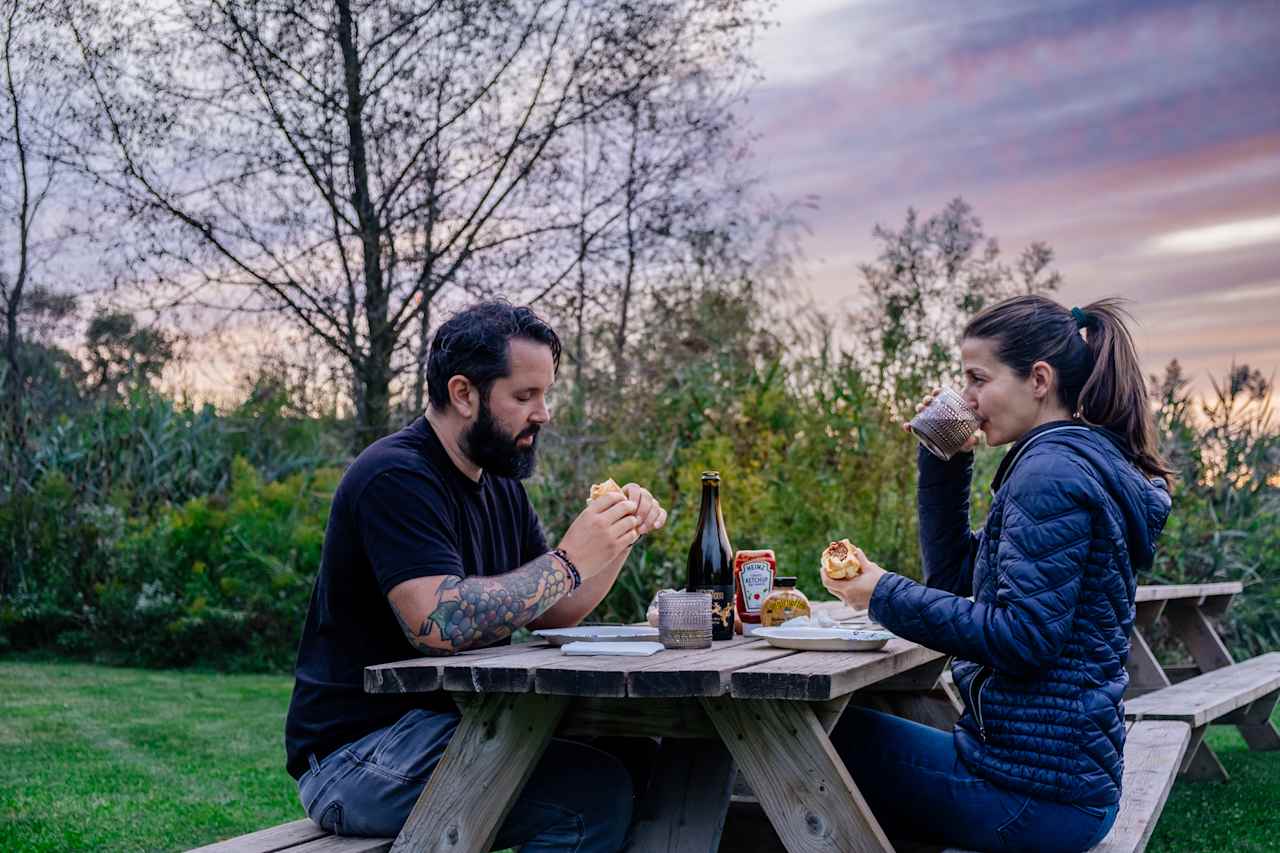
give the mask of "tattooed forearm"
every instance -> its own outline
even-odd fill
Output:
[[[429,654],[446,654],[475,647],[482,647],[507,638],[517,629],[532,621],[563,598],[570,591],[570,578],[561,562],[548,553],[511,572],[494,577],[448,578],[439,586],[436,605],[411,637],[416,647]]]

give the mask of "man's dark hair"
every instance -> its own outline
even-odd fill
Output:
[[[520,338],[547,345],[551,350],[556,371],[560,364],[561,342],[555,331],[529,307],[515,307],[503,299],[478,303],[455,314],[438,329],[431,344],[426,374],[429,400],[433,407],[443,410],[449,405],[448,381],[455,375],[463,375],[478,388],[483,399],[487,401],[493,382],[510,374],[508,346],[510,340]]]

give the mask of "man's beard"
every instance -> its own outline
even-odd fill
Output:
[[[538,424],[531,425],[517,435],[512,436],[503,431],[494,418],[486,402],[482,400],[477,420],[462,436],[462,448],[470,460],[480,468],[499,476],[523,480],[531,476],[536,466],[537,435],[540,428]],[[519,447],[517,441],[525,437],[532,437],[533,441],[528,447]]]

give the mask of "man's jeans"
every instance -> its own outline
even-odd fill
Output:
[[[832,742],[888,837],[955,846],[976,851],[1040,851],[1044,853],[1080,853],[1101,842],[1115,820],[1117,807],[1095,807],[1051,802],[1001,788],[971,773],[956,752],[952,733],[862,708],[849,708],[833,731]]]
[[[413,710],[389,727],[378,730],[316,762],[299,779],[299,795],[307,814],[324,828],[340,835],[390,837],[398,834],[459,723],[458,714]],[[633,786],[629,772],[617,758],[583,743],[553,739],[500,829],[495,842],[496,849],[519,846],[523,853],[567,851],[574,853],[614,853],[624,845],[632,815]],[[475,784],[482,788],[487,780],[475,779]]]

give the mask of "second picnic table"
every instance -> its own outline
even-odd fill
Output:
[[[392,849],[485,852],[553,734],[576,736],[654,736],[664,738],[650,794],[661,801],[637,825],[633,850],[714,850],[730,803],[735,771],[740,770],[787,850],[889,851],[893,849],[827,736],[855,692],[894,693],[893,708],[908,716],[917,702],[923,719],[937,712],[926,694],[938,680],[946,658],[940,653],[895,637],[879,652],[826,652],[779,649],[759,639],[737,638],[704,650],[665,650],[650,657],[565,656],[559,648],[530,644],[474,651],[446,658],[421,658],[367,668],[366,691],[378,693],[451,693],[463,711],[460,726]]]
[[[1125,698],[1135,697],[1168,687],[1171,683],[1233,664],[1233,660],[1211,620],[1222,616],[1244,587],[1240,581],[1197,584],[1144,585],[1136,588],[1136,616],[1127,668],[1131,679]],[[1170,634],[1182,642],[1194,661],[1194,665],[1162,666],[1155,657],[1148,638],[1157,622],[1162,618]]]

